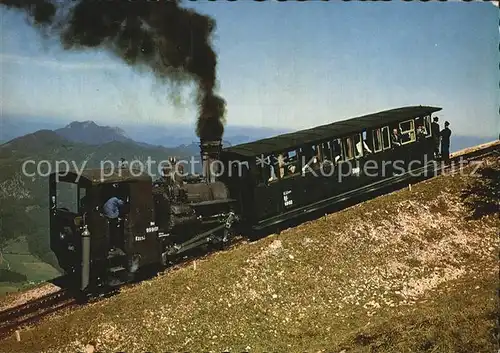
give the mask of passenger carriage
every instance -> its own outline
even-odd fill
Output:
[[[240,201],[240,212],[245,223],[255,230],[263,229],[311,212],[320,210],[365,192],[377,190],[389,184],[409,178],[418,171],[422,172],[432,165],[434,158],[434,145],[431,126],[432,114],[442,109],[429,106],[410,106],[367,115],[223,149],[219,158],[224,165],[223,174],[219,179],[227,184],[232,195]],[[391,140],[391,132],[395,127],[399,132],[401,146],[395,146]],[[417,137],[417,128],[420,124],[425,127],[425,133]]]

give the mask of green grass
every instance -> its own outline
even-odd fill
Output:
[[[53,267],[29,253],[28,247],[25,238],[20,237],[9,244],[4,250],[4,257],[6,261],[0,264],[0,269],[5,271],[0,272],[0,297],[10,293],[22,290],[52,279],[61,274]],[[25,277],[25,281],[13,281],[8,279],[16,278],[20,276]],[[8,275],[10,271],[12,274]]]
[[[437,297],[435,292],[431,292],[418,304],[414,308],[403,310],[400,314],[375,319],[368,327],[357,330],[341,342],[334,344],[334,351],[340,351],[344,349],[349,352],[461,352],[497,352],[499,334],[497,322],[500,313],[495,292],[498,288],[498,278],[490,274],[483,274],[474,279],[454,281],[448,283]]]
[[[231,351],[354,352],[495,352],[495,318],[498,314],[496,290],[498,283],[498,214],[474,220],[465,219],[470,212],[463,204],[459,195],[472,179],[458,175],[437,178],[379,198],[252,243],[219,253],[197,262],[197,267],[187,266],[126,289],[119,295],[48,320],[37,327],[21,332],[21,343],[12,338],[0,343],[0,352],[81,352],[88,343],[102,352]]]

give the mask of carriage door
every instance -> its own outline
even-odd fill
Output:
[[[125,221],[125,237],[129,251],[129,255],[133,258],[138,260],[138,265],[142,266],[160,261],[161,257],[161,251],[160,240],[158,237],[159,226],[155,223],[155,214],[152,195],[152,184],[148,181],[138,181],[130,184],[130,210],[127,218]]]

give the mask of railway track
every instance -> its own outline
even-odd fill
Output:
[[[0,312],[0,341],[14,334],[16,330],[21,329],[26,326],[35,324],[44,318],[63,309],[85,304],[85,302],[79,301],[70,291],[63,289],[62,290],[46,295],[23,304]],[[190,266],[193,260],[202,260],[210,256],[213,253],[205,253],[203,254],[194,254],[185,256],[169,267],[162,272],[165,274]],[[100,296],[89,298],[86,303],[96,302],[118,293],[118,291],[105,292]],[[131,283],[122,288],[135,286],[138,283]],[[237,246],[240,240],[230,245],[230,247]]]
[[[79,305],[81,303],[68,291],[63,289],[57,292],[49,294],[16,307],[0,312],[0,341],[11,335],[16,330],[26,325],[30,325],[39,321],[43,318],[51,314],[66,308]],[[491,143],[486,144],[454,153],[450,157],[450,161],[447,165],[443,165],[434,170],[435,176],[448,172],[455,173],[473,161],[485,157],[499,154],[500,145],[500,141],[496,141]],[[202,260],[212,255],[212,252],[207,253],[194,251],[194,253],[183,257],[167,268],[162,273],[167,274],[190,265],[193,260]],[[383,193],[387,193],[398,189],[395,182],[383,188]],[[234,241],[228,248],[232,248],[240,244],[245,237],[238,236],[239,240]],[[456,162],[462,162],[458,164],[458,169],[454,169]],[[93,299],[98,301],[104,297]],[[137,283],[133,283],[128,286],[133,286]],[[432,179],[432,175],[431,177],[424,179]]]
[[[35,323],[45,317],[60,310],[77,304],[77,300],[66,290],[60,290],[60,291],[46,295],[16,307],[0,312],[0,339],[3,339],[12,334],[17,329],[23,326]]]

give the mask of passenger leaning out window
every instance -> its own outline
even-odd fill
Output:
[[[427,135],[427,131],[424,125],[420,124],[419,124],[417,128],[417,140],[420,140],[418,141],[425,139],[425,138]]]
[[[400,147],[401,145],[401,137],[399,133],[397,128],[395,128],[392,130],[391,137],[391,142],[393,147]]]

